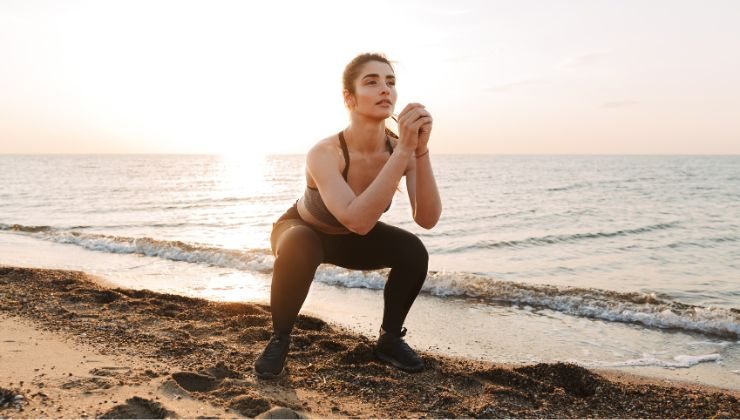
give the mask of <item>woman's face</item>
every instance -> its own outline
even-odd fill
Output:
[[[371,118],[384,119],[390,117],[396,104],[397,94],[395,87],[395,75],[392,69],[388,64],[377,61],[372,61],[363,65],[359,76],[355,81],[355,95],[350,94],[348,99],[350,106],[350,110]]]

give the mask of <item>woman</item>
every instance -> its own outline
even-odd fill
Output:
[[[259,377],[268,378],[280,375],[284,370],[292,328],[313,280],[316,269],[323,262],[351,269],[364,270],[391,268],[384,291],[384,315],[375,351],[378,358],[406,371],[421,371],[425,364],[403,339],[406,330],[402,325],[427,275],[428,254],[422,242],[414,234],[378,221],[382,214],[387,211],[400,180],[404,176],[415,222],[428,230],[435,226],[441,214],[441,202],[431,166],[428,145],[433,119],[422,104],[410,103],[398,116],[399,138],[385,128],[385,120],[392,116],[397,97],[394,71],[389,61],[380,54],[362,54],[348,63],[343,76],[343,96],[350,115],[349,127],[318,142],[307,154],[307,187],[303,196],[272,226],[271,245],[275,257],[271,293],[271,307],[274,332],[270,341],[255,363],[255,371]]]

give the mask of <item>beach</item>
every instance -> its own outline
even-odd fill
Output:
[[[261,380],[254,375],[252,364],[271,334],[269,308],[261,304],[218,302],[150,291],[115,288],[79,271],[39,269],[4,266],[0,268],[0,322],[3,332],[0,360],[2,405],[0,412],[2,418],[77,417],[142,418],[183,417],[255,417],[271,410],[279,416],[326,417],[477,418],[508,417],[616,417],[731,418],[740,416],[740,391],[632,375],[613,371],[588,369],[569,363],[503,364],[449,357],[439,353],[422,352],[427,368],[419,374],[403,373],[376,360],[372,353],[373,337],[362,336],[314,317],[301,315],[294,334],[285,375],[275,381]]]
[[[733,156],[490,156],[434,154],[445,213],[432,231],[415,226],[403,185],[382,221],[418,235],[429,251],[429,275],[405,322],[408,343],[418,349],[455,357],[515,365],[566,362],[592,369],[617,369],[623,372],[740,390],[740,296],[737,292],[740,248],[737,202],[740,161]],[[242,160],[209,155],[19,155],[0,158],[0,265],[83,271],[120,288],[140,289],[223,302],[268,303],[274,259],[269,244],[272,223],[305,191],[304,155],[271,155],[250,161],[248,178]],[[302,312],[372,338],[380,327],[387,270],[357,271],[325,264],[319,267]]]
[[[148,2],[145,9],[125,2],[0,1],[0,50],[6,53],[0,81],[0,277],[0,418],[665,418],[740,418],[740,177],[740,57],[726,53],[740,36],[740,1],[707,7],[697,2],[505,2],[408,1],[389,8],[347,3],[272,2]],[[426,361],[423,372],[402,372],[375,357],[378,336],[401,329],[403,341]],[[272,380],[258,379],[253,365],[268,345],[289,343],[286,374]],[[294,327],[292,342],[273,342],[272,309],[283,314],[281,300],[295,304],[278,331]],[[306,223],[297,230],[275,230],[287,216]]]

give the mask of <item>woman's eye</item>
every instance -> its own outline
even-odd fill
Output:
[[[388,84],[390,86],[395,86],[396,84],[396,82],[394,81],[389,81]]]

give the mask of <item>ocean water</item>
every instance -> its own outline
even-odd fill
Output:
[[[432,351],[501,362],[570,361],[589,367],[616,368],[740,389],[740,156],[448,156],[432,157],[445,210],[438,226],[428,231],[413,225],[404,185],[382,220],[418,234],[430,252],[430,274],[407,322],[410,343]],[[303,156],[244,157],[142,155],[98,156],[0,156],[0,264],[80,269],[124,287],[137,287],[220,300],[267,301],[273,258],[268,247],[271,223],[299,197],[305,185]],[[320,267],[305,310],[371,336],[379,327],[385,271],[351,271],[331,266]]]

